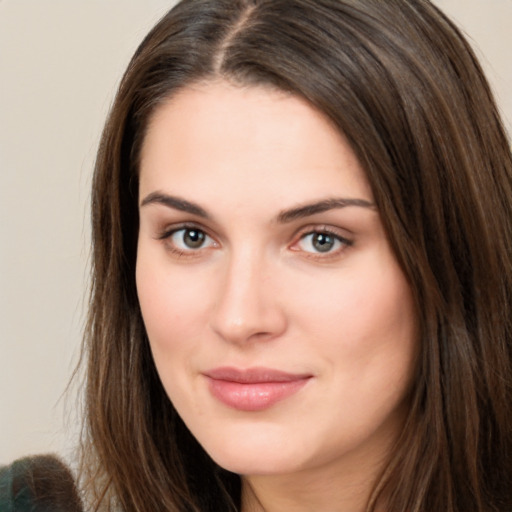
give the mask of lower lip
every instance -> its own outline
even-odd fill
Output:
[[[310,379],[306,378],[283,382],[270,382],[242,383],[208,378],[210,391],[213,396],[226,405],[232,408],[243,411],[259,411],[267,409],[279,402],[297,393]]]

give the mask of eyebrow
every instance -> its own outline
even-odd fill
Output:
[[[158,192],[154,192],[146,196],[141,203],[141,207],[151,204],[159,204],[181,211],[188,213],[207,219],[211,218],[210,214],[200,206],[194,203],[178,197]]]
[[[338,209],[346,207],[358,207],[375,210],[377,206],[372,202],[364,199],[354,198],[331,198],[298,206],[290,209],[282,210],[276,217],[277,223],[288,223],[298,219],[303,218],[334,209]],[[160,192],[152,192],[141,201],[141,207],[151,204],[160,204],[170,208],[189,213],[207,219],[213,218],[205,209],[198,205],[185,199]]]
[[[285,210],[279,213],[276,220],[280,223],[287,223],[295,220],[331,210],[352,206],[365,208],[375,210],[377,206],[372,202],[364,199],[354,198],[332,198],[304,205]]]

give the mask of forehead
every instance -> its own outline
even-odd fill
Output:
[[[297,195],[296,201],[306,201],[313,195],[332,195],[332,189],[344,195],[354,195],[371,200],[371,193],[364,173],[354,153],[344,137],[325,116],[300,97],[276,90],[259,87],[236,87],[221,81],[188,87],[180,91],[157,109],[150,121],[141,154],[140,177],[141,194],[161,189],[172,193],[193,192],[198,199],[237,195],[242,200],[250,201],[262,194],[268,196],[281,195],[285,192]]]

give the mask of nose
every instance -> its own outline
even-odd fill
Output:
[[[287,319],[276,289],[276,274],[272,271],[270,262],[266,263],[247,250],[245,254],[233,255],[219,276],[217,301],[214,306],[210,322],[211,327],[217,335],[228,342],[240,344],[258,340],[270,340],[280,336],[287,328]]]

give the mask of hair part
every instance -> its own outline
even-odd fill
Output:
[[[104,130],[97,157],[92,196],[93,249],[90,312],[84,347],[87,360],[86,413],[83,477],[95,510],[117,503],[126,511],[200,511],[237,510],[240,502],[240,478],[216,466],[187,430],[163,389],[154,366],[137,299],[135,269],[138,228],[138,163],[145,134],[154,112],[176,92],[195,83],[222,79],[240,86],[267,86],[299,95],[330,119],[348,140],[364,168],[392,248],[410,284],[416,302],[421,339],[418,369],[411,393],[411,407],[402,434],[374,490],[367,510],[373,511],[380,496],[386,496],[388,512],[417,512],[428,510],[491,512],[512,508],[511,406],[512,276],[512,161],[509,145],[488,85],[469,45],[454,25],[427,0],[184,0],[171,10],[145,38],[126,71]]]

